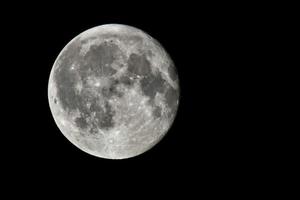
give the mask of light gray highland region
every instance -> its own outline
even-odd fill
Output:
[[[50,75],[48,86],[48,96],[50,108],[54,119],[59,129],[70,142],[85,152],[98,157],[110,159],[124,159],[139,155],[155,146],[163,137],[171,127],[177,112],[180,92],[179,81],[176,68],[168,54],[158,42],[146,33],[136,28],[130,26],[117,24],[108,24],[92,28],[78,35],[67,44],[60,53],[53,66]]]

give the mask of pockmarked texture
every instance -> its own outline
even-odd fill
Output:
[[[136,28],[124,25],[114,24],[109,24],[92,28],[80,34],[70,41],[61,52],[53,65],[49,79],[48,94],[50,108],[56,124],[67,139],[80,149],[95,156],[112,159],[120,159],[134,157],[148,150],[160,141],[170,128],[175,118],[179,102],[179,83],[177,71],[174,64],[168,54],[158,42],[146,33]]]

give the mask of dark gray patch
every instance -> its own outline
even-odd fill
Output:
[[[95,36],[89,36],[88,38],[82,39],[81,38],[81,43],[84,44],[88,43],[89,42],[97,39],[97,37]]]
[[[58,99],[54,98],[54,104],[57,104],[57,100]]]
[[[177,102],[177,101],[179,97],[179,93],[177,89],[176,91],[173,87],[169,87],[165,94],[165,96],[166,102],[168,106],[171,110],[172,112],[176,110]]]
[[[84,129],[88,127],[88,122],[87,124],[86,118],[85,118],[81,116],[81,117],[76,118],[75,121],[75,122],[77,126],[78,127],[82,129]]]
[[[116,70],[111,67],[111,65],[116,58],[117,58],[117,54],[119,50],[118,46],[112,43],[109,43],[105,42],[99,45],[92,45],[87,53],[86,52],[85,59],[85,65],[83,69],[83,70],[87,70],[89,69],[95,74],[99,76],[110,76],[116,73]]]
[[[90,108],[90,112],[96,112],[96,113],[100,111],[101,109],[100,105],[97,103],[97,98],[93,99],[93,101],[91,103]]]
[[[101,128],[108,129],[113,127],[114,125],[113,116],[115,115],[115,111],[112,108],[108,102],[106,102],[105,105],[105,110],[103,110],[103,115],[99,121],[99,125]]]
[[[81,113],[81,117],[83,117],[87,119],[87,118],[91,116],[91,112],[90,111],[86,105],[87,102],[84,100],[82,100],[81,103],[80,107],[78,107],[78,109]]]
[[[91,126],[89,131],[91,134],[95,134],[98,133],[98,127],[96,123],[94,121]]]
[[[145,55],[138,55],[134,53],[132,54],[131,54],[128,60],[128,71],[137,75],[147,75],[147,74],[151,73],[150,63],[147,59]]]
[[[154,52],[153,54],[152,50],[148,50],[147,53],[147,54],[149,57],[153,57],[154,56]]]
[[[134,80],[130,79],[131,76],[129,74],[125,74],[123,75],[119,78],[119,82],[127,86],[132,86],[134,84]]]
[[[77,79],[76,74],[74,71],[70,70],[70,67],[75,63],[77,64],[81,62],[81,58],[78,53],[80,49],[79,48],[79,42],[78,40],[74,40],[71,44],[69,44],[65,50],[64,50],[59,58],[59,67],[55,69],[54,74],[54,79],[57,86],[57,98],[60,102],[62,107],[66,112],[66,110],[70,111],[75,109],[80,105],[81,97],[76,95],[76,93],[74,89],[76,84],[78,80]]]
[[[105,109],[101,107],[101,106],[96,103],[94,103],[92,104],[90,109],[91,111],[96,113],[95,119],[96,119],[98,127],[101,129],[105,129],[107,130],[113,127],[114,125],[113,116],[115,115],[115,111],[114,111],[109,103],[109,102],[106,101],[104,105],[105,107]]]
[[[91,76],[92,74],[96,74],[88,67],[89,66],[85,64],[87,63],[83,63],[78,70],[78,74],[80,75],[80,78],[84,86],[85,85],[87,84],[87,77]]]
[[[75,90],[75,85],[77,81],[77,79],[74,73],[70,72],[67,67],[61,67],[60,70],[55,72],[55,81],[57,85],[57,96],[60,101],[62,106],[64,110],[68,109],[70,110],[74,110],[79,105],[81,100],[80,96],[77,96]]]
[[[141,78],[140,84],[141,82],[141,88],[143,92],[146,96],[150,97],[150,99],[154,99],[155,96],[157,92],[161,92],[161,94],[164,90],[164,82],[165,82],[163,78],[162,78],[160,73],[159,72],[156,76],[151,73],[150,74],[142,79]]]
[[[101,90],[101,92],[103,96],[103,97],[107,98],[111,98],[113,96],[113,92],[114,92],[112,88],[110,87],[103,87]]]
[[[162,111],[161,107],[157,106],[155,106],[153,111],[153,115],[156,119],[157,118],[161,117],[161,111]]]
[[[171,63],[168,68],[168,72],[170,77],[173,81],[177,80],[178,76],[177,73],[176,68],[173,63]]]

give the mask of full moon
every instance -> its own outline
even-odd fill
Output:
[[[48,97],[51,113],[59,129],[68,140],[82,151],[101,158],[114,159],[124,159],[139,155],[154,147],[167,133],[174,121],[178,109],[180,90],[177,70],[171,58],[159,42],[143,31],[131,26],[116,24],[108,24],[95,27],[82,32],[70,41],[62,50],[55,61],[50,74],[48,85]]]

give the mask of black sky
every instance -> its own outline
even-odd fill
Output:
[[[211,184],[216,180],[222,181],[230,179],[230,174],[236,174],[250,168],[253,156],[249,149],[251,137],[255,137],[249,120],[244,114],[253,108],[249,101],[252,97],[245,92],[248,88],[249,73],[254,69],[251,60],[252,51],[243,47],[254,45],[256,32],[252,27],[255,20],[245,6],[235,10],[231,5],[161,4],[150,6],[147,2],[131,5],[114,7],[101,4],[85,4],[83,1],[81,5],[63,6],[44,3],[13,6],[6,7],[9,12],[2,14],[4,41],[7,45],[4,57],[7,73],[3,74],[7,105],[13,105],[7,115],[8,122],[3,122],[10,127],[5,133],[12,139],[2,142],[9,146],[3,150],[4,156],[10,161],[5,164],[8,170],[14,170],[14,178],[25,180],[32,179],[42,183],[52,180],[76,180],[74,173],[79,181],[88,180],[107,180],[124,184],[125,180],[144,181],[155,181],[158,187],[164,184],[186,184],[196,186],[193,181]],[[47,92],[48,80],[51,68],[60,51],[70,40],[83,31],[92,27],[108,23],[117,23],[130,25],[142,29],[160,42],[173,59],[179,74],[181,93],[179,109],[174,124],[165,138],[151,150],[137,157],[121,161],[114,161],[96,158],[85,153],[76,148],[61,134],[52,117],[48,104]],[[13,145],[8,141],[13,141]]]

